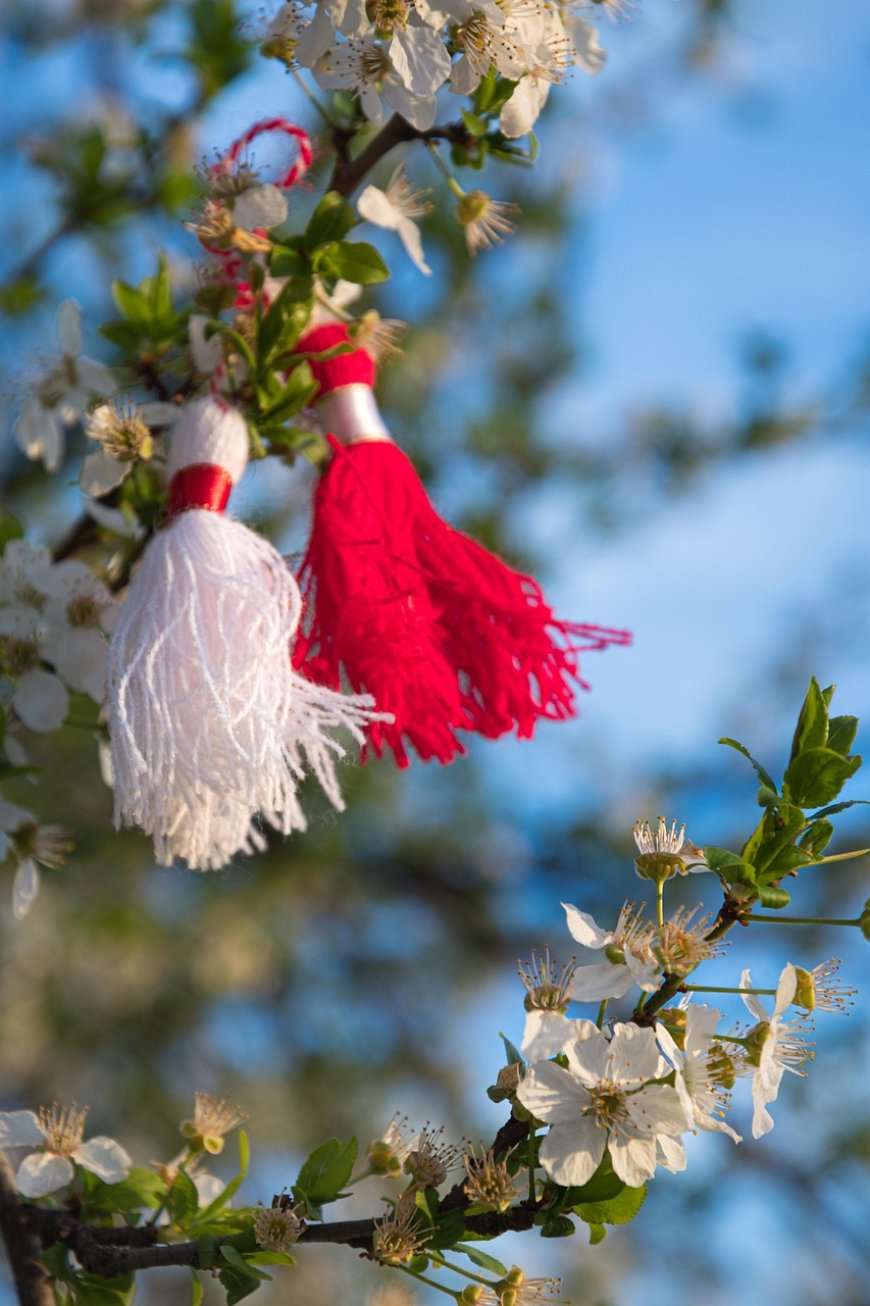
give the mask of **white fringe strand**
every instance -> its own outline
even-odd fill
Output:
[[[235,855],[264,848],[260,818],[285,835],[307,827],[297,790],[308,769],[315,774],[334,807],[344,809],[335,765],[346,753],[334,732],[346,731],[360,744],[365,724],[378,717],[369,696],[345,696],[309,683],[291,669],[290,649],[301,614],[301,596],[293,575],[272,545],[237,521],[211,511],[192,508],[174,518],[154,536],[133,579],[112,637],[109,660],[109,725],[115,782],[115,824],[137,825],[153,837],[156,861],[165,866],[182,857],[193,870],[216,870]],[[205,461],[223,466],[236,482],[247,460],[247,428],[240,414],[212,397],[186,405],[173,432],[170,470]]]

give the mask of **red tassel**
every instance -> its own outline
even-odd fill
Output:
[[[408,766],[407,743],[423,758],[447,763],[465,750],[457,731],[472,731],[494,738],[511,731],[528,739],[539,719],[565,719],[576,715],[576,687],[587,688],[579,673],[578,652],[630,641],[626,632],[558,621],[535,580],[514,570],[469,537],[449,526],[435,511],[409,459],[389,439],[360,439],[346,447],[330,436],[334,457],[316,490],[312,534],[299,576],[307,613],[294,655],[296,665],[319,683],[338,689],[343,669],[354,690],[371,692],[379,709],[394,715],[392,724],[374,723],[368,733],[375,753],[391,748],[400,767]],[[316,364],[321,398],[347,387],[367,384],[361,377],[369,356],[358,350]],[[344,328],[329,326],[308,334],[299,349],[317,353],[348,339]],[[347,438],[368,434],[364,429],[340,432]]]

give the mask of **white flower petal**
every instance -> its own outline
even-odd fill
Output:
[[[238,226],[248,230],[258,227],[269,229],[279,226],[286,221],[288,208],[285,192],[274,185],[267,184],[246,190],[236,198],[233,208],[233,219]]]
[[[205,1172],[200,1172],[193,1176],[193,1182],[198,1194],[200,1207],[203,1208],[209,1205],[224,1191],[226,1184],[216,1176]]]
[[[123,462],[111,456],[103,448],[87,455],[83,461],[79,483],[82,490],[86,495],[96,498],[100,498],[119,486],[132,469],[132,462]]]
[[[614,1171],[628,1186],[637,1187],[654,1176],[656,1164],[656,1140],[651,1137],[640,1138],[634,1137],[630,1138],[611,1136],[609,1148]]]
[[[508,138],[518,138],[526,135],[531,131],[546,101],[549,92],[550,84],[546,79],[525,75],[517,84],[510,98],[501,110],[499,125],[502,132]]]
[[[594,1025],[592,1030],[587,1032],[584,1038],[567,1045],[565,1049],[571,1073],[585,1087],[594,1087],[602,1081],[610,1077],[610,1045],[602,1033]]]
[[[541,1145],[539,1155],[540,1163],[550,1177],[563,1186],[581,1185],[587,1182],[598,1168],[604,1154],[606,1143],[606,1131],[597,1127],[591,1118],[582,1117],[570,1123],[560,1124],[552,1129]]]
[[[686,1159],[685,1146],[681,1139],[662,1136],[657,1139],[657,1163],[672,1172],[680,1172],[686,1170]]]
[[[403,218],[402,214],[390,200],[384,191],[373,185],[368,185],[359,196],[356,207],[358,212],[361,217],[379,227],[389,230],[397,230]]]
[[[543,1061],[554,1055],[568,1042],[576,1037],[573,1022],[560,1012],[534,1009],[527,1013],[524,1032],[520,1050],[527,1061]]]
[[[35,1113],[29,1109],[10,1112],[0,1112],[0,1151],[22,1146],[40,1146],[44,1141],[44,1134]]]
[[[0,830],[7,832],[14,832],[20,825],[36,821],[35,815],[30,811],[0,798]]]
[[[421,234],[416,224],[409,218],[403,218],[398,227],[398,234],[407,254],[419,271],[426,275],[432,275],[432,270],[426,262],[423,251]]]
[[[613,936],[612,931],[605,931],[597,924],[592,916],[579,910],[575,906],[562,902],[562,906],[566,914],[566,923],[571,936],[582,946],[594,949],[602,949],[611,942]]]
[[[572,1000],[580,1002],[599,1002],[605,999],[622,997],[633,985],[634,979],[628,966],[606,962],[578,967],[572,980],[569,995]]]
[[[612,1077],[619,1082],[638,1081],[644,1082],[659,1077],[665,1073],[666,1068],[658,1050],[655,1034],[652,1029],[626,1023],[619,1023],[610,1045],[610,1056],[613,1068]]]
[[[54,1192],[70,1183],[74,1175],[74,1167],[68,1158],[48,1152],[37,1152],[24,1159],[19,1168],[16,1180],[19,1191],[23,1196],[34,1199],[42,1197]]]
[[[86,694],[99,704],[105,700],[108,642],[96,628],[68,628],[62,631],[52,631],[45,638],[43,647],[46,658],[53,663],[58,673],[71,688]]]
[[[28,915],[36,900],[39,890],[39,872],[33,859],[28,857],[23,860],[19,865],[13,880],[12,893],[12,907],[13,917],[17,920],[22,920]]]
[[[632,1126],[638,1133],[645,1135],[654,1134],[677,1135],[684,1133],[691,1127],[692,1113],[688,1111],[675,1088],[661,1084],[650,1084],[627,1097],[627,1105]]]
[[[774,1008],[774,1016],[779,1018],[791,1003],[795,995],[797,984],[797,975],[793,963],[788,963],[781,973],[777,986]]]
[[[76,300],[66,299],[58,307],[56,326],[58,339],[63,354],[68,357],[76,357],[80,354],[82,342],[81,333],[81,309]]]
[[[115,1141],[105,1136],[97,1136],[80,1145],[72,1154],[78,1163],[108,1184],[117,1183],[126,1178],[133,1161],[122,1146]]]
[[[88,397],[81,396],[72,399],[76,418],[83,413],[89,398],[94,395],[105,397],[114,394],[117,389],[117,382],[113,373],[106,365],[85,357],[77,359],[76,370],[79,385]]]
[[[60,728],[66,717],[69,705],[67,691],[56,676],[39,668],[24,673],[18,682],[13,699],[13,706],[23,724],[34,731],[46,733]]]
[[[770,1016],[755,993],[742,993],[744,1004],[757,1021],[764,1022],[769,1022]],[[743,991],[751,986],[751,977],[750,972],[748,968],[742,971],[739,986]]]
[[[517,1099],[537,1118],[550,1123],[568,1122],[576,1120],[581,1105],[588,1105],[588,1096],[580,1085],[568,1071],[549,1061],[541,1061],[532,1066],[521,1080],[517,1089]]]
[[[120,510],[112,508],[88,498],[84,498],[82,505],[85,512],[104,528],[123,538],[135,539],[140,537],[143,533],[143,528],[135,519],[131,521]]]

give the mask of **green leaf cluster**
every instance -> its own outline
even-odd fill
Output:
[[[130,361],[150,359],[156,369],[161,358],[173,347],[184,343],[189,310],[174,309],[167,259],[161,257],[157,272],[135,286],[121,280],[113,281],[112,296],[121,318],[100,327],[103,335],[121,348]]]
[[[707,863],[727,887],[732,899],[747,903],[758,900],[764,907],[781,908],[789,904],[790,896],[780,883],[785,876],[796,875],[801,867],[818,863],[835,831],[829,817],[863,800],[834,802],[845,784],[861,767],[862,757],[849,753],[859,724],[855,717],[846,715],[831,716],[829,711],[835,687],[821,688],[813,677],[802,707],[794,734],[789,760],[780,786],[742,743],[727,737],[719,740],[748,758],[760,783],[757,800],[764,813],[739,854],[713,845],[704,849]]]

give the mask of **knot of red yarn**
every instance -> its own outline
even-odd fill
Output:
[[[209,463],[199,463],[183,467],[174,474],[169,485],[167,512],[168,520],[188,510],[195,509],[223,513],[229,500],[233,482],[228,472],[221,466]]]
[[[363,348],[354,349],[323,360],[308,359],[313,376],[319,387],[314,399],[318,399],[346,386],[357,384],[373,387],[376,379],[376,365],[373,359]],[[296,347],[296,353],[320,353],[336,348],[341,345],[352,344],[347,327],[341,323],[333,323],[314,328],[300,339]]]

